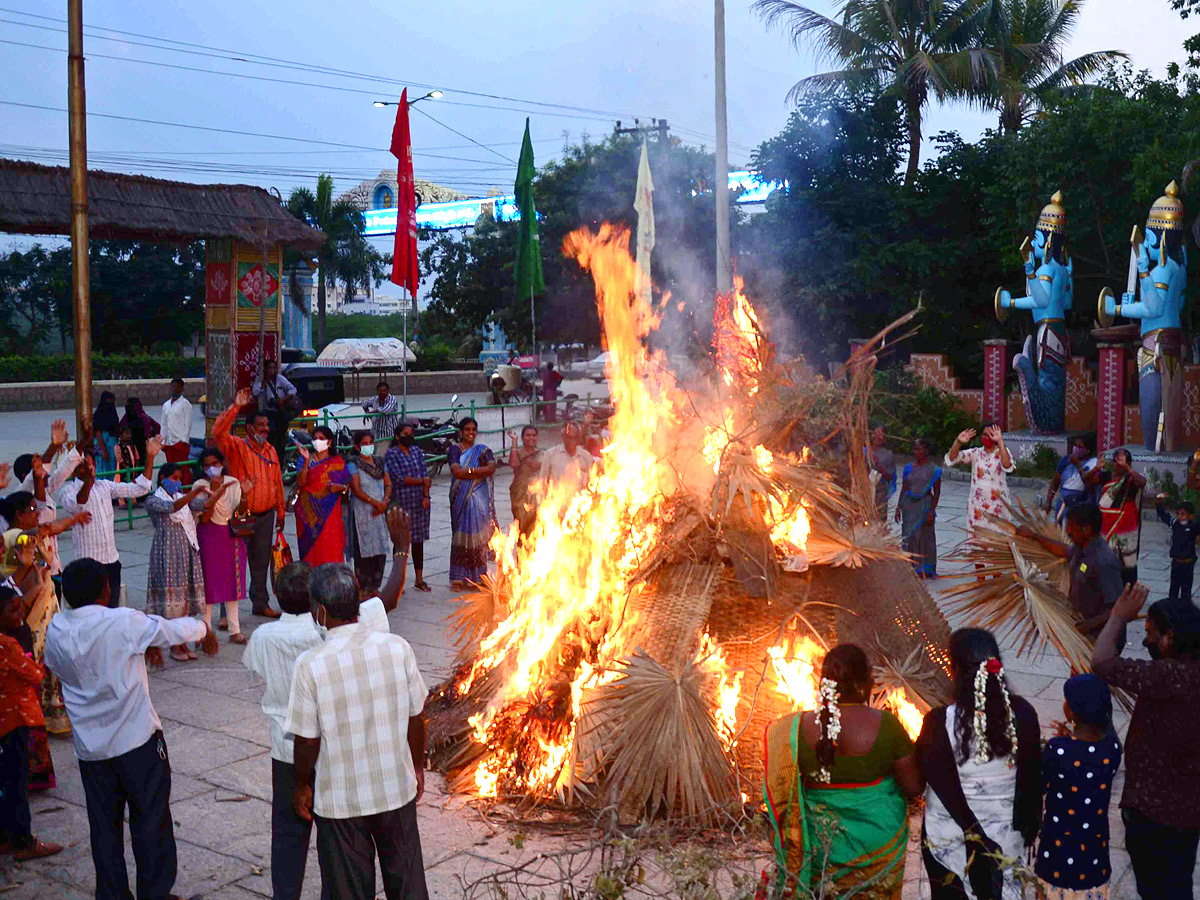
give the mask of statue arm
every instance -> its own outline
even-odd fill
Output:
[[[1051,282],[1036,276],[1027,277],[1028,296],[1021,298],[1012,298],[1010,305],[1013,308],[1027,310],[1044,309],[1050,306],[1052,297],[1050,286]]]
[[[1177,264],[1172,261],[1169,273],[1162,273],[1160,268],[1140,275],[1139,279],[1141,288],[1140,292],[1141,300],[1136,302],[1122,302],[1120,309],[1121,315],[1130,318],[1157,318],[1163,314],[1166,306],[1166,291],[1156,286],[1155,277],[1166,274],[1168,281],[1179,276]]]

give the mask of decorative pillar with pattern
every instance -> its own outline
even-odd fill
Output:
[[[266,359],[279,359],[281,322],[280,283],[282,248],[278,245],[267,248],[265,272],[262,248],[226,239],[206,240],[206,412],[210,432],[212,421],[231,404],[237,391],[250,386],[259,368],[259,330],[263,331],[263,353]]]
[[[995,424],[1003,431],[1008,429],[1005,383],[1010,365],[1009,341],[1002,339],[990,339],[984,341],[984,386],[981,419],[983,425]]]
[[[1124,419],[1126,348],[1124,343],[1098,343],[1099,365],[1097,447],[1098,452],[1103,452],[1122,445],[1124,441]]]

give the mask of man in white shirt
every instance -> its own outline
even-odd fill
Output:
[[[184,380],[177,376],[170,383],[170,397],[163,403],[161,413],[161,440],[166,461],[184,464],[181,484],[190,485],[193,473],[190,466],[185,464],[189,461],[192,424],[192,405],[184,395]]]
[[[267,683],[261,704],[271,730],[272,802],[271,876],[273,900],[298,900],[302,888],[313,821],[300,818],[293,807],[296,780],[292,736],[284,729],[296,661],[304,651],[320,646],[324,640],[312,616],[308,584],[314,568],[303,562],[294,562],[280,571],[275,580],[275,594],[283,614],[279,620],[258,627],[252,634],[241,662]],[[387,614],[397,606],[407,570],[406,558],[400,554],[380,595],[360,604],[359,620],[371,630],[389,633]],[[403,511],[396,508],[388,510],[388,523],[395,546],[407,547],[408,525]],[[321,897],[329,899],[330,893],[324,884]]]
[[[427,690],[408,642],[396,635],[380,633],[360,620],[358,584],[351,568],[336,562],[318,567],[308,583],[318,625],[329,629],[324,644],[304,652],[297,660],[284,730],[295,735],[295,810],[302,820],[316,818],[318,855],[324,887],[337,900],[372,900],[375,895],[375,857],[377,852],[387,897],[428,900],[415,805],[423,792],[425,723],[422,712]]]
[[[563,445],[555,448],[545,454],[540,471],[540,485],[543,498],[552,484],[570,484],[572,494],[583,488],[587,481],[587,474],[594,461],[593,456],[581,446],[582,434],[578,424],[574,422],[565,424],[562,431]]]
[[[151,480],[155,458],[161,450],[160,437],[154,437],[147,442],[145,468],[135,481],[119,483],[95,478],[96,468],[94,452],[91,447],[85,447],[82,460],[75,471],[75,477],[61,488],[58,497],[59,503],[71,516],[86,510],[92,514],[89,522],[76,524],[72,530],[76,558],[92,558],[105,567],[110,586],[110,593],[113,605],[120,605],[121,565],[115,542],[113,499],[142,497],[152,490]]]
[[[77,559],[63,571],[63,590],[68,607],[53,617],[46,632],[45,663],[61,680],[64,700],[73,728],[73,736],[87,807],[98,900],[170,897],[178,868],[170,805],[171,769],[159,719],[149,697],[145,653],[201,639],[206,653],[214,655],[219,647],[215,635],[203,622],[192,618],[165,619],[126,608],[111,608],[108,577],[101,563],[91,559]],[[137,867],[136,894],[130,892],[124,854],[124,821],[127,805],[130,812],[130,834]]]

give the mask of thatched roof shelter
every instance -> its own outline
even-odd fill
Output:
[[[92,238],[171,242],[224,237],[252,243],[282,244],[313,250],[325,242],[323,234],[290,215],[272,195],[262,188],[248,185],[205,185],[93,170],[88,173],[89,234]],[[70,223],[70,177],[68,168],[0,158],[0,232],[32,234],[68,234]]]

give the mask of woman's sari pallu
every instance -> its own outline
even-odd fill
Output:
[[[823,878],[827,883],[826,897],[835,898],[851,893],[858,900],[899,900],[902,891],[905,853],[909,835],[907,805],[891,774],[867,784],[817,784],[802,778],[797,769],[800,712],[776,721],[766,731],[764,758],[765,774],[764,797],[776,854],[776,877],[771,898],[797,897],[796,884],[804,884],[816,893]]]

